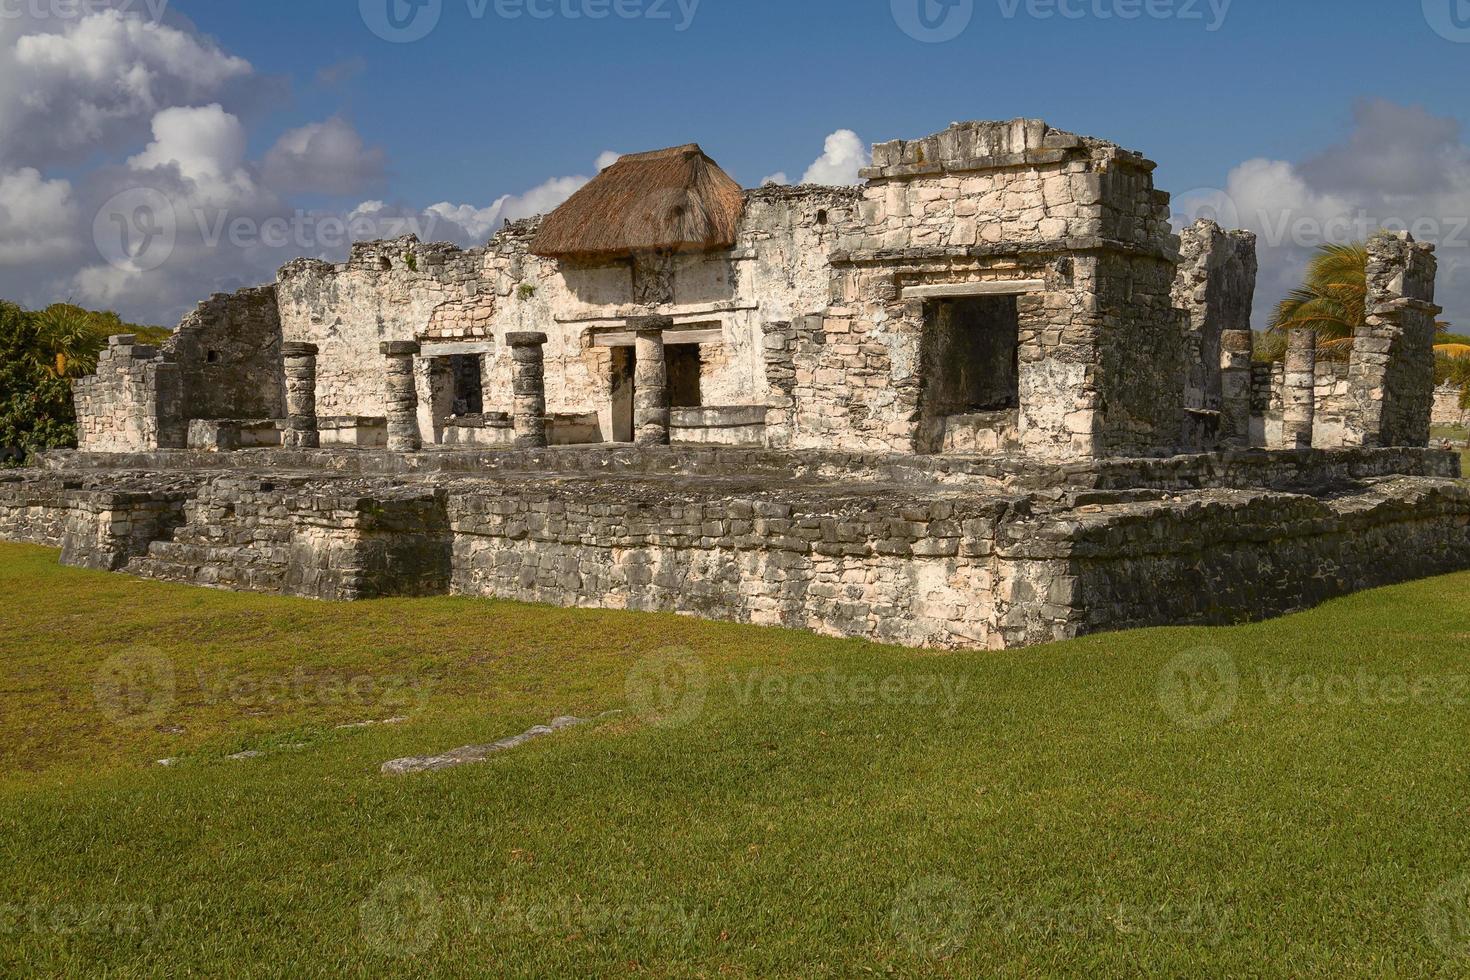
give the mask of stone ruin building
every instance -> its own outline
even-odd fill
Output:
[[[404,238],[356,245],[343,265],[305,259],[285,265],[274,284],[206,300],[160,349],[113,337],[95,375],[76,384],[81,447],[0,477],[0,536],[61,547],[63,562],[181,582],[337,600],[448,593],[695,615],[938,648],[1007,648],[1138,625],[1230,622],[1293,610],[1361,588],[1470,567],[1470,502],[1455,455],[1429,449],[1436,265],[1432,247],[1386,233],[1370,242],[1370,316],[1347,361],[1317,363],[1311,335],[1294,336],[1284,366],[1253,365],[1250,317],[1257,269],[1254,236],[1201,222],[1175,235],[1149,159],[1111,143],[1021,120],[957,124],[936,136],[877,145],[862,187],[740,187],[695,145],[622,158],[549,216],[511,224],[474,250]]]

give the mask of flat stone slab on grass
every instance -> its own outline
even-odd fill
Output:
[[[438,771],[466,764],[479,763],[498,753],[516,748],[531,741],[570,728],[585,724],[587,720],[569,716],[555,718],[547,726],[536,726],[519,735],[501,740],[492,744],[465,746],[440,755],[397,759],[384,763],[381,769],[381,774],[396,775]]]

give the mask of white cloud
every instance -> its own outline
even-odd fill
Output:
[[[138,133],[160,109],[213,97],[230,84],[253,74],[249,61],[226,54],[212,42],[179,29],[110,9],[69,20],[0,19],[0,126],[0,156],[33,164],[85,155]]]
[[[787,174],[783,171],[765,177],[761,182],[761,186],[774,185],[789,185],[790,181]]]
[[[802,179],[802,184],[817,184],[843,186],[861,183],[858,171],[871,164],[871,151],[867,144],[852,130],[843,129],[833,133],[826,138],[824,152],[805,173]]]
[[[519,220],[552,211],[588,183],[591,178],[584,176],[567,176],[553,178],[520,195],[503,195],[487,207],[441,202],[428,208],[427,212],[462,229],[466,238],[480,244],[501,229],[506,220]],[[621,155],[607,150],[597,158],[596,164],[599,172],[609,166]]]
[[[71,184],[65,180],[46,180],[34,168],[26,168],[12,173],[0,173],[0,266],[32,265],[68,256],[76,250],[75,225],[79,212],[71,196]]]
[[[596,160],[596,168],[599,173],[616,163],[623,155],[615,151],[604,151]]]
[[[382,181],[385,175],[386,155],[381,148],[368,149],[352,124],[339,117],[333,117],[323,122],[311,124],[285,133],[266,155],[263,165],[263,179],[273,189],[285,192],[316,192],[341,195],[357,193]]]
[[[1299,162],[1251,158],[1231,169],[1224,188],[1191,192],[1176,199],[1174,210],[1177,224],[1199,216],[1217,216],[1224,224],[1256,231],[1261,269],[1256,296],[1256,327],[1263,328],[1273,307],[1300,281],[1306,265],[1320,244],[1362,241],[1381,228],[1408,229],[1419,239],[1437,244],[1440,270],[1438,299],[1450,320],[1470,328],[1470,153],[1456,120],[1432,115],[1422,108],[1371,99],[1355,106],[1353,124],[1341,142]]]

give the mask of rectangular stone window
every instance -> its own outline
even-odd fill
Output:
[[[1019,408],[1019,322],[1018,297],[1011,295],[945,298],[926,304],[921,363],[922,413],[919,450],[933,453],[943,449],[948,420],[998,414],[1014,414]],[[987,426],[1001,423],[1000,417],[986,421]]]
[[[702,369],[701,351],[699,344],[671,344],[665,347],[671,408],[702,407],[701,375]]]
[[[982,296],[941,300],[931,304],[926,318],[924,371],[925,401],[930,413],[939,416],[1019,408],[1019,316],[1016,296]]]

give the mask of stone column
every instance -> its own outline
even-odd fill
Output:
[[[543,448],[548,445],[545,386],[544,347],[548,340],[547,334],[540,332],[513,332],[506,335],[506,342],[511,348],[514,404],[513,417],[515,444],[518,448]]]
[[[1249,450],[1251,441],[1253,333],[1248,330],[1225,330],[1221,337],[1221,406],[1220,445],[1227,450]]]
[[[413,341],[383,342],[379,348],[387,360],[385,404],[387,417],[388,440],[387,447],[390,451],[413,452],[423,448],[417,415],[418,402],[415,373],[415,358],[421,346]]]
[[[1282,443],[1286,450],[1308,449],[1312,447],[1315,416],[1316,373],[1316,330],[1299,328],[1289,331],[1289,343],[1286,356],[1283,407]]]
[[[317,346],[309,343],[288,342],[281,345],[284,367],[287,422],[282,435],[282,446],[290,448],[318,448],[320,444],[316,403],[316,390]]]
[[[635,443],[640,446],[668,445],[670,441],[670,400],[663,332],[672,326],[673,318],[665,316],[633,317],[630,322],[634,332],[636,357],[634,413]]]
[[[1442,310],[1435,302],[1437,262],[1433,245],[1417,242],[1407,232],[1382,232],[1368,241],[1366,322],[1356,331],[1347,378],[1348,390],[1344,438],[1346,445],[1367,447],[1422,446],[1428,445],[1433,385],[1435,320]]]

